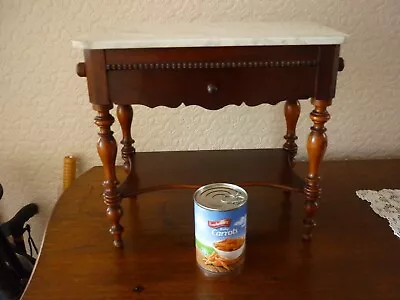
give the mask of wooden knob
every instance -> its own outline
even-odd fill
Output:
[[[339,72],[343,71],[344,67],[345,67],[344,60],[342,57],[339,57],[338,70]]]
[[[212,94],[218,91],[218,88],[213,84],[208,84],[207,86],[207,90],[209,94]]]
[[[81,62],[77,64],[76,68],[76,72],[79,77],[86,77],[85,63]]]

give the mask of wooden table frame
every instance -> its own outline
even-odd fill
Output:
[[[215,110],[230,104],[239,105],[243,102],[250,106],[266,103],[274,105],[282,101],[286,101],[284,108],[287,128],[283,149],[287,151],[289,166],[293,165],[298,148],[296,144],[296,126],[300,112],[299,99],[310,99],[315,109],[309,114],[313,123],[307,142],[309,165],[304,187],[300,189],[284,184],[265,182],[247,183],[251,185],[273,186],[289,191],[302,191],[305,195],[304,240],[310,240],[312,230],[315,225],[314,216],[317,210],[321,194],[319,167],[327,147],[327,140],[325,124],[330,118],[327,108],[335,96],[337,73],[344,68],[343,59],[339,57],[340,45],[308,45],[306,46],[252,46],[136,49],[97,49],[84,51],[85,62],[77,64],[77,75],[87,78],[89,97],[94,109],[98,113],[94,120],[99,129],[98,152],[104,168],[104,201],[107,206],[107,215],[111,222],[110,231],[114,238],[114,245],[119,248],[123,245],[121,237],[123,230],[120,221],[122,214],[120,203],[122,198],[136,196],[143,192],[166,188],[194,188],[198,185],[188,185],[184,182],[168,185],[141,188],[135,175],[133,140],[131,134],[132,104],[140,104],[150,107],[160,106],[177,107],[182,104],[189,105],[198,105],[207,109]],[[110,113],[114,103],[117,105],[117,115],[122,131],[122,155],[125,169],[129,174],[127,179],[120,187],[116,175],[115,166],[117,151],[117,144],[110,129],[115,120]]]

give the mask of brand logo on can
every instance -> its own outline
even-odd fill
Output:
[[[231,219],[229,218],[225,219],[224,219],[216,221],[208,221],[208,226],[212,228],[229,227],[231,223]]]

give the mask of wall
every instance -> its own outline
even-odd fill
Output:
[[[399,105],[400,27],[400,2],[396,0],[244,0],[238,1],[214,0],[107,1],[81,0],[0,0],[0,130],[1,134],[0,155],[0,182],[4,185],[5,195],[0,204],[0,215],[3,220],[9,218],[24,204],[34,201],[41,206],[41,214],[32,221],[36,241],[40,240],[52,208],[61,191],[62,162],[64,155],[73,154],[80,157],[80,172],[99,164],[95,146],[97,128],[93,124],[94,113],[88,102],[85,80],[75,76],[75,64],[83,59],[80,51],[71,48],[70,39],[81,34],[113,27],[128,27],[132,22],[229,21],[307,20],[319,22],[350,34],[350,38],[341,50],[347,64],[345,70],[339,77],[337,98],[330,110],[333,119],[327,124],[330,145],[327,155],[329,159],[400,157]],[[281,104],[274,107],[265,105],[256,108],[228,107],[212,113],[196,107],[181,107],[177,110],[158,108],[152,110],[142,107],[135,108],[133,128],[137,151],[275,147],[283,144],[284,122]],[[310,122],[307,116],[311,109],[309,102],[304,102],[298,133],[300,146],[304,146]],[[300,147],[300,157],[305,158],[304,147]],[[117,141],[121,137],[117,129]]]

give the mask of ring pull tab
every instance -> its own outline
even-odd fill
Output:
[[[224,195],[221,200],[222,203],[229,204],[239,204],[243,202],[245,198],[245,197],[240,194],[237,191],[234,195],[230,194],[228,195]]]

